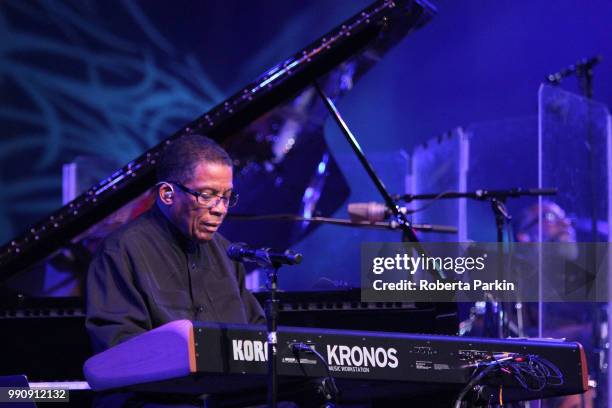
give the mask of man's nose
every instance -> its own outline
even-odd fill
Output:
[[[227,213],[228,209],[224,202],[221,198],[218,197],[215,202],[214,206],[210,207],[210,212],[215,214],[218,215],[224,215]]]

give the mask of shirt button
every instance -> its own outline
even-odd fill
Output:
[[[196,269],[196,264],[194,263],[191,264],[191,269],[194,270]]]
[[[202,305],[201,305],[196,308],[196,309],[198,313],[203,313],[205,311],[205,307]]]

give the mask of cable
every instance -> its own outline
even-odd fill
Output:
[[[496,368],[495,362],[489,365],[483,370],[479,374],[475,375],[478,371],[480,367],[477,367],[471,379],[468,383],[463,389],[457,398],[454,404],[454,408],[461,408],[461,405],[464,398],[471,389],[481,381],[485,376]]]
[[[454,405],[455,408],[460,408],[463,400],[469,391],[488,375],[493,372],[499,375],[511,375],[523,389],[533,392],[538,392],[542,390],[547,386],[559,386],[564,384],[563,376],[559,369],[549,361],[536,355],[522,355],[515,353],[500,353],[491,355],[492,361],[485,361],[478,364],[472,375],[471,379],[461,392],[457,398]],[[503,399],[502,388],[500,384],[499,395],[500,405],[503,405]]]
[[[297,343],[291,343],[290,346],[292,351],[296,357],[296,358],[299,363],[299,356],[300,352],[303,352],[315,355],[316,358],[322,363],[325,368],[326,372],[326,377],[327,381],[323,380],[323,391],[327,394],[326,398],[336,403],[339,392],[337,386],[327,363],[322,355],[309,345],[304,343],[299,342]]]
[[[406,214],[412,214],[418,212],[423,211],[433,205],[438,200],[442,198],[446,195],[456,192],[452,191],[445,191],[440,193],[433,198],[427,203],[422,206],[412,210],[407,210]]]

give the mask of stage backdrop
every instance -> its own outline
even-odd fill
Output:
[[[308,1],[286,0],[246,1],[39,1],[5,0],[0,3],[0,124],[0,242],[5,242],[62,204],[61,166],[77,157],[99,157],[112,168],[121,166],[202,113],[369,3],[363,0]],[[601,54],[605,59],[595,68],[594,97],[605,103],[612,102],[612,42],[608,41],[612,2],[606,1],[495,2],[434,0],[440,12],[427,27],[409,36],[359,82],[339,106],[367,153],[396,154],[459,125],[537,114],[537,86],[548,75],[582,58]],[[328,120],[326,137],[335,156],[348,155],[348,145]],[[372,190],[372,200],[378,200],[366,179],[352,181],[353,197],[361,199]],[[567,78],[561,86],[579,93],[575,78]],[[323,239],[333,240],[332,229]],[[99,179],[109,175],[100,169]],[[333,267],[325,273],[334,278]]]

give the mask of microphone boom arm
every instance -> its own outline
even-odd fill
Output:
[[[400,227],[396,221],[386,222],[357,222],[346,219],[325,217],[306,217],[290,214],[249,215],[243,214],[228,214],[227,219],[238,221],[281,221],[306,222],[318,224],[326,224],[349,227],[383,229],[396,230]],[[428,224],[411,224],[413,229],[418,231],[455,234],[458,232],[458,228],[450,225]]]

